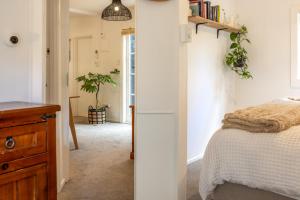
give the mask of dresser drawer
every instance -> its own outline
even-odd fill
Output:
[[[0,175],[0,200],[52,200],[57,198],[51,199],[47,197],[48,193],[47,185],[48,186],[47,179],[48,181],[47,174],[47,164],[42,164],[40,165],[34,166],[6,174]]]
[[[47,123],[38,123],[34,124],[7,128],[0,129],[0,163],[31,156],[47,152]]]
[[[45,154],[41,154],[34,156],[30,157],[16,160],[7,162],[1,162],[0,165],[0,175],[15,171],[25,168],[27,168],[38,164],[45,163],[48,161],[48,157],[47,153],[43,153]]]

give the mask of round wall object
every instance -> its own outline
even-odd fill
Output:
[[[5,40],[6,40],[5,42],[7,46],[11,47],[15,47],[19,45],[21,43],[21,39],[19,35],[15,33],[12,33],[7,35]]]
[[[19,43],[19,39],[18,36],[14,35],[10,37],[10,41],[13,45],[17,45]]]

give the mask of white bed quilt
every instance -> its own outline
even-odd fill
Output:
[[[252,188],[256,188],[280,194],[295,199],[300,199],[300,126],[296,126],[278,134],[262,133],[256,134],[234,129],[220,130],[214,135],[209,143],[201,165],[200,188],[200,194],[203,200],[207,200],[218,185],[228,182],[245,185]]]

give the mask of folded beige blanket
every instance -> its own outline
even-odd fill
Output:
[[[300,105],[294,104],[265,104],[255,107],[250,107],[245,109],[239,110],[233,113],[226,114],[223,123],[223,129],[230,129],[228,128],[240,129],[255,133],[277,133],[288,129],[293,126],[300,125]]]

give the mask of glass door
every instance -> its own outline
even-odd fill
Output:
[[[125,122],[131,123],[131,111],[130,106],[135,105],[135,99],[136,95],[135,90],[135,34],[131,34],[129,35],[124,36],[124,61],[125,65],[126,65],[124,70],[126,71],[124,79],[124,83],[126,87],[124,88],[126,92],[125,93],[125,97],[124,101],[126,102],[125,107]]]

